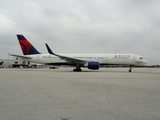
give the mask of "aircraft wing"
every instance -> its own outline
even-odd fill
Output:
[[[72,63],[86,63],[86,61],[81,59],[74,58],[66,56],[58,55],[59,54],[54,54],[54,55],[59,57],[59,58],[63,59]]]
[[[32,59],[32,57],[25,56],[21,55],[10,54],[10,55],[15,57],[19,57],[23,59]]]
[[[65,60],[74,64],[75,63],[81,64],[85,64],[87,61],[82,59],[74,58],[66,56],[60,55],[53,53],[49,46],[46,44],[45,44],[49,53],[58,57]]]

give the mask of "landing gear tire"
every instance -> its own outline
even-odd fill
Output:
[[[79,69],[73,69],[74,72],[81,72],[83,70]]]
[[[130,69],[129,72],[132,72]]]

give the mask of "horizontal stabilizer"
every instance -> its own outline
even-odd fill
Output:
[[[24,59],[32,59],[32,57],[24,56],[20,55],[10,54],[10,56],[18,57]]]

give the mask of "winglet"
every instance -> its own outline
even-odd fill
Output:
[[[46,42],[45,44],[48,51],[48,53],[55,55],[56,55],[56,54],[52,52],[52,51]]]

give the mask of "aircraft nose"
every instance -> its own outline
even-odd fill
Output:
[[[147,60],[144,60],[143,63],[146,64],[147,64]]]

